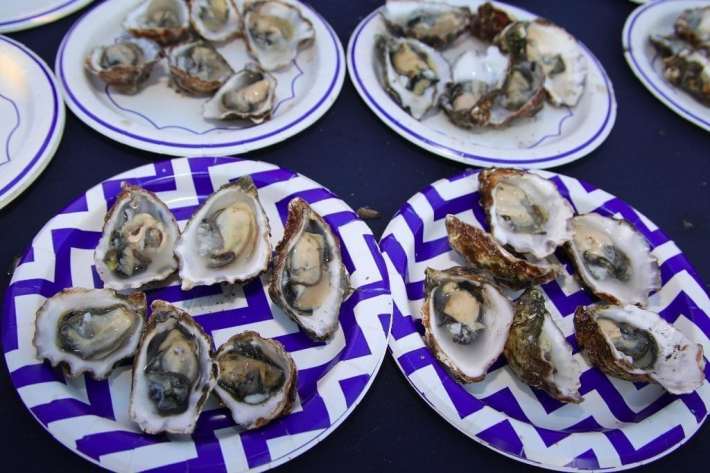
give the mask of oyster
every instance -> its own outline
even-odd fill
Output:
[[[495,37],[508,25],[513,21],[512,17],[504,11],[493,6],[490,2],[486,2],[478,7],[476,14],[472,16],[470,28],[472,35],[481,40],[487,42],[492,42]]]
[[[54,366],[61,365],[69,376],[74,377],[86,371],[96,379],[103,379],[107,377],[117,362],[130,357],[135,353],[143,330],[146,307],[145,294],[139,293],[123,296],[110,289],[93,289],[71,288],[61,291],[46,300],[37,312],[35,322],[35,334],[33,340],[39,358],[47,359]]]
[[[468,8],[455,7],[442,3],[426,2],[414,0],[388,0],[381,11],[382,18],[390,32],[397,36],[404,36],[415,39],[437,49],[445,48],[463,34],[468,28],[470,16]]]
[[[156,195],[138,186],[123,183],[121,192],[106,216],[102,234],[94,254],[96,269],[105,286],[117,290],[135,289],[155,281],[162,281],[177,270],[177,262],[174,255],[174,246],[179,234],[179,230],[173,214]]]
[[[272,75],[264,71],[258,66],[254,64],[247,64],[244,69],[232,76],[203,107],[203,117],[209,119],[248,119],[257,125],[270,118],[274,106],[277,81]]]
[[[676,54],[668,57],[664,59],[664,77],[672,84],[679,87],[705,106],[710,106],[710,60],[707,55],[700,50],[694,50],[686,49]]]
[[[510,302],[492,285],[486,282],[470,270],[458,266],[444,271],[438,271],[428,267],[425,272],[425,288],[426,296],[422,310],[422,322],[425,328],[425,341],[438,359],[451,373],[458,380],[465,383],[479,381],[485,377],[488,369],[496,360],[503,350],[514,315]]]
[[[209,197],[190,219],[176,245],[175,252],[180,262],[179,272],[182,282],[182,289],[187,290],[197,285],[208,285],[224,282],[230,283],[241,282],[254,278],[267,269],[271,256],[270,231],[268,219],[259,201],[256,188],[250,176],[245,176],[223,186]]]
[[[385,90],[396,103],[416,119],[421,119],[436,103],[450,77],[450,67],[442,55],[430,47],[414,39],[402,38],[381,35],[376,40],[376,70],[380,81]]]
[[[270,298],[314,340],[323,340],[331,336],[338,327],[340,308],[343,301],[350,293],[349,277],[342,260],[338,239],[323,218],[319,215],[301,198],[295,198],[288,203],[288,218],[285,226],[283,239],[276,248],[275,257],[269,290]]]
[[[164,301],[156,300],[151,305],[152,315],[148,322],[134,361],[130,405],[130,416],[144,432],[151,434],[163,432],[183,434],[191,433],[204,404],[215,384],[217,367],[212,360],[210,351],[211,339],[189,314]]]
[[[674,28],[677,36],[687,41],[696,47],[701,47],[710,48],[710,6],[707,6],[698,8],[685,10],[675,21]]]
[[[689,44],[685,41],[673,35],[664,35],[654,34],[649,37],[649,40],[659,54],[664,58],[675,55],[685,50],[690,48]]]
[[[219,348],[215,356],[218,369],[218,375],[215,390],[223,402],[230,410],[235,423],[246,429],[259,428],[274,419],[289,412],[295,399],[297,371],[293,360],[279,341],[264,339],[256,332],[248,331],[233,336]]]
[[[241,18],[238,10],[232,0],[193,0],[190,5],[190,20],[193,27],[202,38],[211,41],[226,41],[239,34],[241,30]]]
[[[264,70],[271,71],[287,66],[295,59],[300,50],[309,46],[315,41],[315,32],[310,21],[303,16],[298,8],[290,4],[276,0],[249,2],[245,4],[243,13],[244,23],[244,36],[250,53],[259,63]]]
[[[547,310],[544,293],[538,288],[529,288],[515,301],[515,315],[505,347],[504,353],[512,370],[526,383],[533,387],[544,390],[552,397],[563,402],[578,403],[583,400],[579,392],[581,368],[573,356],[573,350]]]
[[[149,77],[155,64],[161,58],[162,53],[159,45],[151,40],[143,38],[121,37],[114,44],[106,46],[100,46],[94,49],[85,60],[85,68],[107,84],[112,86],[125,93],[133,94],[137,92],[139,88]]]
[[[660,270],[656,258],[652,255],[648,242],[629,222],[621,219],[604,217],[595,213],[575,216],[572,220],[573,237],[565,246],[583,284],[598,297],[606,301],[617,304],[634,304],[645,306],[648,302],[648,295],[660,288]]]
[[[544,86],[549,100],[554,106],[574,106],[579,102],[585,87],[587,72],[587,62],[576,39],[563,29],[556,25],[545,20],[538,19],[530,22],[524,21],[516,21],[507,26],[495,40],[504,52],[510,53],[516,60],[524,60],[538,63],[543,69],[545,76]]]
[[[503,245],[509,245],[518,253],[529,253],[538,258],[545,258],[554,252],[558,246],[570,240],[572,235],[570,222],[574,212],[570,204],[560,194],[555,185],[550,181],[530,172],[507,168],[494,168],[481,171],[478,176],[482,204],[486,212],[493,237]]]
[[[521,289],[534,285],[546,283],[554,279],[560,269],[555,266],[546,264],[535,264],[514,255],[501,246],[491,235],[473,226],[469,225],[452,215],[446,215],[446,227],[450,246],[465,258],[475,272],[491,278],[500,284],[513,289]]]
[[[234,72],[232,68],[217,50],[211,44],[204,41],[197,41],[177,46],[170,51],[168,58],[171,78],[177,89],[190,95],[200,95],[211,94],[220,88]]]
[[[185,36],[189,29],[189,11],[187,2],[183,0],[144,0],[140,5],[129,13],[123,23],[124,28],[134,35],[151,39],[164,46],[178,42]]]
[[[684,394],[689,393],[700,387],[705,381],[703,352],[702,346],[691,341],[682,333],[669,324],[657,314],[632,305],[618,306],[601,304],[577,308],[574,320],[575,330],[577,339],[590,361],[608,375],[634,382],[656,382],[672,394]]]

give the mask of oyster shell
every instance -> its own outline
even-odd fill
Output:
[[[151,282],[164,280],[177,269],[177,261],[174,255],[174,246],[179,234],[179,230],[174,217],[167,207],[155,194],[138,186],[123,183],[121,192],[106,216],[102,234],[94,254],[96,269],[105,286],[116,290],[137,289]]]
[[[703,350],[702,346],[691,341],[682,333],[664,320],[657,314],[632,305],[618,306],[601,304],[577,308],[574,320],[575,330],[577,339],[590,361],[608,375],[634,382],[656,382],[673,395],[691,393],[705,382]]]
[[[211,94],[220,88],[234,72],[232,68],[217,50],[211,44],[204,41],[197,41],[177,46],[170,51],[168,58],[171,78],[177,89],[190,95],[200,95]]]
[[[471,271],[461,267],[456,267],[443,271],[438,271],[428,267],[425,272],[425,288],[426,296],[422,310],[422,322],[425,328],[425,341],[437,358],[451,373],[458,380],[465,383],[479,381],[485,377],[488,369],[496,360],[503,350],[514,315],[510,302],[493,286]]]
[[[131,417],[145,433],[153,434],[164,432],[182,434],[191,434],[204,404],[215,384],[217,368],[211,358],[211,339],[188,313],[164,301],[156,300],[151,305],[152,314],[140,343],[134,362],[129,412]]]
[[[630,223],[622,219],[604,217],[595,213],[575,216],[572,220],[573,237],[565,247],[576,269],[582,283],[599,298],[614,304],[632,304],[646,306],[648,302],[648,295],[660,288],[661,282],[659,265],[646,240]]]
[[[445,48],[466,32],[469,24],[470,14],[469,8],[455,7],[447,4],[412,0],[388,0],[380,12],[388,29],[393,35],[413,38],[432,47],[439,49]]]
[[[232,76],[203,107],[203,117],[209,119],[247,119],[256,124],[261,123],[271,117],[274,106],[277,81],[272,75],[264,71],[258,66],[254,64],[247,64],[244,69]]]
[[[672,84],[679,87],[705,106],[710,106],[710,60],[707,55],[700,50],[696,50],[684,49],[678,53],[664,59],[664,77]]]
[[[161,59],[162,53],[159,45],[151,40],[143,38],[121,37],[113,45],[95,47],[85,61],[85,68],[107,84],[112,86],[125,93],[134,94],[149,77],[156,62]]]
[[[492,42],[495,37],[508,25],[513,21],[513,18],[506,12],[493,6],[490,2],[486,2],[478,7],[476,14],[472,18],[470,24],[470,29],[473,36],[485,42]]]
[[[276,248],[275,257],[269,291],[270,298],[314,340],[324,340],[331,336],[338,327],[340,308],[343,301],[350,293],[349,277],[343,263],[338,239],[323,218],[319,215],[301,198],[295,198],[289,202],[287,219],[282,240]]]
[[[450,77],[450,67],[442,55],[432,48],[414,39],[393,37],[384,35],[379,35],[376,40],[376,69],[378,77],[384,89],[397,104],[416,119],[421,119],[436,103]]]
[[[465,258],[474,271],[512,289],[523,289],[532,285],[543,284],[554,279],[559,271],[558,267],[546,264],[535,264],[514,255],[501,246],[491,235],[473,226],[469,225],[452,215],[447,215],[445,221],[450,246]]]
[[[215,390],[223,402],[230,410],[235,423],[246,429],[259,428],[272,420],[289,412],[295,399],[297,371],[293,360],[279,341],[264,339],[256,332],[248,331],[233,336],[219,348],[215,356],[218,369],[218,375]]]
[[[515,302],[515,315],[505,347],[504,353],[512,370],[523,381],[533,387],[544,390],[552,397],[563,402],[578,403],[583,400],[579,392],[581,368],[573,356],[573,350],[552,318],[546,306],[544,293],[538,288],[533,287],[525,291]]]
[[[570,204],[560,194],[555,185],[550,181],[530,172],[508,168],[494,168],[481,171],[479,175],[481,202],[486,212],[493,237],[503,245],[510,245],[517,253],[529,253],[538,258],[545,258],[554,252],[558,246],[570,240],[572,236],[571,221],[574,212]]]
[[[237,8],[231,0],[193,0],[190,5],[190,22],[197,33],[203,38],[210,41],[227,41],[240,33],[241,29],[241,17]]]
[[[315,41],[315,32],[310,21],[304,17],[296,6],[276,0],[249,2],[245,4],[243,13],[244,23],[244,36],[250,53],[258,61],[262,68],[268,71],[272,71],[288,65],[295,59],[300,50],[309,46]]]
[[[123,27],[135,36],[144,37],[151,39],[164,46],[178,42],[185,36],[189,29],[189,10],[186,0],[144,0],[140,5],[129,13],[123,23]]]
[[[223,186],[206,200],[189,221],[176,245],[175,251],[180,263],[179,273],[182,280],[182,290],[188,290],[197,285],[208,285],[224,282],[230,283],[241,282],[254,278],[267,269],[271,257],[270,230],[268,219],[259,201],[256,188],[250,176],[245,176]]]
[[[110,289],[94,289],[70,288],[61,291],[46,300],[37,312],[35,322],[35,332],[33,343],[36,348],[38,357],[46,359],[54,366],[61,365],[69,376],[75,377],[85,372],[90,373],[94,379],[103,379],[108,376],[117,362],[130,357],[135,353],[143,330],[146,307],[145,294],[139,293],[123,296]]]
[[[698,8],[685,10],[675,21],[674,28],[677,35],[681,38],[687,41],[696,47],[703,47],[710,48],[710,5]]]

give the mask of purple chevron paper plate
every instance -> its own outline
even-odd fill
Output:
[[[268,163],[230,158],[184,158],[143,166],[100,183],[63,210],[38,233],[16,270],[6,295],[2,325],[2,344],[11,380],[31,414],[61,443],[86,459],[108,469],[123,471],[262,471],[288,461],[319,443],[349,416],[369,388],[386,352],[392,307],[384,261],[371,231],[344,202],[310,179]],[[101,287],[93,262],[93,250],[98,241],[106,209],[113,203],[123,181],[137,183],[156,193],[173,211],[181,226],[214,188],[247,173],[252,176],[271,224],[273,244],[281,239],[289,201],[298,195],[306,200],[320,213],[340,237],[344,261],[356,292],[342,305],[338,330],[328,343],[313,342],[275,306],[271,306],[263,279],[232,287],[202,287],[183,292],[177,284],[148,292],[149,301],[158,298],[174,303],[189,311],[212,336],[217,347],[235,333],[250,329],[281,342],[292,355],[298,370],[298,399],[291,413],[256,431],[239,432],[226,409],[210,398],[192,436],[144,435],[128,417],[130,368],[118,368],[107,381],[95,381],[85,376],[72,380],[37,359],[32,344],[35,311],[44,300],[66,286]]]
[[[518,461],[560,471],[621,470],[647,463],[671,452],[689,439],[705,421],[710,403],[710,385],[707,381],[694,394],[672,396],[656,385],[631,383],[606,376],[585,362],[574,340],[573,313],[578,305],[592,303],[592,298],[580,288],[572,276],[569,264],[560,256],[567,270],[560,278],[543,286],[553,317],[574,348],[575,356],[583,367],[581,392],[585,399],[580,405],[565,405],[519,381],[506,366],[503,358],[494,364],[484,382],[460,385],[451,378],[424,344],[420,312],[424,294],[424,271],[427,266],[442,269],[464,263],[449,247],[444,221],[446,214],[454,214],[466,222],[485,228],[485,217],[479,203],[477,171],[470,170],[453,178],[437,181],[410,199],[395,216],[383,234],[381,245],[390,274],[390,286],[394,300],[392,332],[389,341],[390,350],[406,378],[423,399],[447,421],[474,440]],[[710,348],[710,300],[700,279],[681,251],[652,222],[618,198],[575,179],[547,172],[537,172],[554,182],[579,213],[591,212],[624,217],[646,236],[661,266],[663,288],[651,297],[649,309],[656,311],[691,339],[703,345],[706,354]]]

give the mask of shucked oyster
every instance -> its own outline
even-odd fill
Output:
[[[478,7],[476,14],[471,18],[471,31],[472,35],[481,40],[487,42],[492,42],[495,37],[508,25],[514,20],[508,13],[493,6],[490,2],[486,2]]]
[[[138,186],[123,183],[121,192],[106,216],[103,232],[94,254],[96,269],[106,287],[118,290],[135,289],[151,282],[164,280],[177,269],[177,262],[174,255],[174,246],[179,234],[179,230],[173,214],[156,195]]]
[[[413,0],[388,0],[382,10],[381,14],[390,32],[395,35],[413,38],[435,48],[445,48],[463,34],[469,26],[470,13],[467,8],[454,7],[446,4]]]
[[[436,105],[438,99],[450,77],[450,67],[442,55],[432,48],[414,39],[404,38],[399,38],[383,35],[376,38],[376,60],[378,77],[385,90],[396,103],[416,119],[421,119],[427,111]]]
[[[566,248],[577,270],[578,275],[585,286],[598,297],[609,302],[619,304],[636,304],[644,307],[648,302],[648,294],[660,288],[660,270],[656,258],[651,254],[648,242],[631,224],[624,220],[605,217],[595,213],[585,214],[572,218],[573,239],[567,243]]]
[[[518,253],[529,253],[538,258],[544,258],[553,253],[557,247],[571,239],[571,219],[574,213],[570,204],[560,194],[555,185],[550,181],[532,173],[515,169],[496,168],[480,171],[479,182],[482,204],[487,214],[492,234],[501,245],[509,245]]]
[[[676,54],[668,57],[663,60],[664,64],[664,77],[672,84],[684,90],[705,106],[710,106],[710,60],[707,55],[701,50],[695,50],[685,49]]]
[[[96,379],[105,379],[118,361],[131,357],[135,352],[143,330],[146,307],[145,295],[141,293],[123,296],[110,289],[92,289],[72,288],[61,291],[45,301],[38,311],[35,320],[35,333],[33,342],[37,350],[38,357],[48,359],[53,366],[62,365],[68,375],[74,377],[87,371]]]
[[[203,117],[209,119],[236,119],[249,120],[257,125],[269,119],[274,108],[277,82],[273,76],[254,64],[247,64],[244,69],[232,76],[203,107]]]
[[[494,363],[503,350],[513,318],[513,309],[509,301],[496,288],[465,268],[455,267],[444,271],[427,268],[425,283],[426,296],[422,310],[422,322],[425,328],[425,342],[456,379],[462,382],[473,382],[483,380],[489,367]]]
[[[544,293],[539,288],[530,288],[515,301],[515,316],[505,348],[504,352],[511,368],[525,383],[545,391],[554,398],[564,402],[577,403],[583,401],[579,392],[581,369],[579,363],[574,359],[572,347],[568,344],[563,334],[553,320],[546,306]]]
[[[241,18],[238,10],[232,0],[193,0],[190,5],[190,18],[192,26],[199,34],[203,38],[210,41],[226,41],[240,33],[241,27]]]
[[[230,410],[235,423],[244,428],[249,429],[261,427],[276,418],[289,412],[295,399],[297,370],[293,361],[279,341],[264,339],[257,332],[248,331],[233,336],[219,348],[215,356],[218,372],[217,383],[214,390]]]
[[[268,219],[259,201],[257,191],[252,180],[248,175],[223,186],[208,198],[187,224],[174,250],[180,262],[180,276],[182,280],[182,289],[187,290],[196,285],[209,285],[221,282],[233,283],[246,281],[257,276],[267,268],[271,257],[270,231]]]
[[[180,45],[173,48],[169,54],[168,59],[171,77],[178,90],[191,95],[198,95],[211,94],[221,87],[234,72],[222,55],[210,44],[204,41],[198,41]]]
[[[133,38],[126,36],[118,39],[115,44],[95,48],[85,60],[85,66],[88,71],[94,74],[106,83],[125,93],[136,93],[141,85],[148,79],[153,68],[162,55],[160,46],[151,40],[143,38]]]
[[[574,322],[577,339],[590,361],[608,375],[634,382],[656,382],[673,395],[691,393],[705,382],[703,350],[702,346],[691,341],[682,333],[662,319],[658,314],[632,306],[593,305],[585,307],[578,307],[575,314]]]
[[[710,5],[698,8],[685,10],[676,20],[674,26],[676,34],[693,45],[698,48],[710,48]]]
[[[183,0],[144,0],[139,6],[128,14],[123,23],[124,28],[134,35],[151,39],[163,45],[169,45],[177,42],[185,36],[189,29],[189,12],[187,2]]]
[[[285,226],[283,239],[276,248],[274,265],[269,290],[270,298],[314,340],[323,340],[331,336],[338,327],[340,308],[343,301],[350,293],[349,277],[343,263],[338,240],[325,220],[319,215],[301,198],[295,198],[288,203],[288,218]]]
[[[552,265],[544,264],[535,264],[514,255],[501,246],[492,236],[482,230],[465,223],[453,215],[446,215],[446,227],[450,246],[465,258],[475,272],[491,278],[497,282],[512,289],[521,289],[534,285],[546,283],[554,279],[558,272],[558,268]]]
[[[216,381],[216,367],[211,358],[211,339],[189,314],[164,301],[156,300],[151,306],[152,315],[148,322],[134,361],[130,407],[130,416],[144,432],[152,434],[163,432],[185,434],[193,432],[198,417]]]

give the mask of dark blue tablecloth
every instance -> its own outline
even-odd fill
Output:
[[[554,170],[587,181],[621,197],[647,215],[680,246],[705,280],[710,282],[710,141],[707,133],[680,118],[654,98],[635,77],[624,60],[621,43],[622,26],[635,5],[625,0],[513,0],[509,1],[558,22],[585,43],[602,62],[614,84],[619,106],[616,126],[605,143],[588,157]],[[379,121],[362,102],[347,78],[342,93],[331,110],[308,130],[281,144],[249,154],[250,158],[268,161],[298,171],[329,187],[353,207],[368,205],[380,210],[385,218],[369,223],[379,237],[389,218],[405,200],[430,182],[461,172],[464,166],[430,154],[406,142]],[[321,444],[278,470],[294,472],[333,471],[343,472],[428,471],[517,471],[529,468],[505,458],[465,437],[430,409],[410,387],[388,355],[370,392],[350,418]],[[7,269],[48,219],[94,184],[115,174],[161,157],[117,144],[93,131],[68,112],[64,137],[51,164],[37,181],[7,208],[0,210],[0,265]],[[0,471],[86,471],[94,467],[57,443],[26,411],[3,368],[0,379]],[[382,0],[312,0],[312,4],[333,25],[344,45],[358,22],[380,4]],[[680,450],[646,468],[650,471],[666,472],[697,471],[704,467],[702,450],[710,446],[710,429],[707,425]],[[9,35],[33,49],[53,67],[57,46],[79,13],[53,24]],[[2,271],[0,286],[4,292],[10,278]]]

